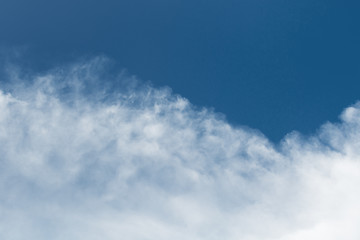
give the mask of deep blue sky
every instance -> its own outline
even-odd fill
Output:
[[[60,63],[70,61],[82,56],[104,54],[115,60],[119,65],[144,80],[153,82],[155,86],[167,85],[196,105],[214,107],[216,111],[224,113],[230,122],[239,125],[246,125],[260,130],[272,140],[277,141],[289,131],[298,130],[305,134],[313,132],[322,123],[328,120],[335,121],[342,109],[360,98],[360,46],[360,5],[359,1],[307,0],[296,1],[282,0],[226,0],[222,1],[204,0],[64,0],[60,1],[38,0],[1,0],[0,5],[0,45],[3,50],[14,47],[26,49],[22,58],[23,64],[38,70],[45,69]]]

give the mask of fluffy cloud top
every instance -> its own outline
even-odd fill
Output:
[[[312,137],[304,137],[297,133],[289,133],[279,145],[274,145],[258,132],[245,128],[231,126],[220,116],[207,109],[197,109],[185,99],[172,93],[166,88],[156,89],[146,85],[133,85],[135,79],[121,75],[113,79],[111,86],[101,83],[104,77],[100,73],[104,63],[100,57],[91,61],[76,64],[39,75],[25,76],[14,70],[10,71],[10,83],[3,84],[0,99],[0,240],[45,239],[118,239],[141,240],[148,239],[201,240],[247,240],[360,239],[360,190],[360,104],[349,107],[341,114],[341,123],[325,123]]]

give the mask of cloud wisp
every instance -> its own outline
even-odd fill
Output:
[[[10,70],[10,81],[2,86],[0,96],[0,239],[26,239],[122,239],[141,240],[145,239],[230,240],[240,240],[360,239],[360,233],[360,193],[358,189],[360,182],[360,104],[354,104],[343,111],[340,123],[325,123],[312,137],[304,137],[298,133],[289,133],[279,145],[274,145],[258,132],[244,128],[231,126],[222,118],[208,109],[197,109],[185,99],[164,88],[159,89],[141,84],[130,86],[135,79],[121,75],[107,87],[101,83],[103,59],[97,58],[90,61],[75,64],[39,75],[23,76],[16,70]]]

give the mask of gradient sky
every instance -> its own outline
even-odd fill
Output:
[[[0,4],[0,44],[3,55],[10,49],[14,49],[22,55],[15,61],[35,71],[45,70],[62,63],[86,56],[106,55],[114,60],[119,68],[125,68],[132,74],[157,86],[168,86],[198,106],[212,107],[218,112],[225,114],[229,122],[236,125],[246,125],[260,130],[272,140],[277,141],[292,130],[298,130],[304,134],[312,133],[326,120],[335,121],[342,109],[358,99],[359,80],[360,28],[359,1],[311,0],[294,1],[278,0],[270,1],[262,0],[220,1],[190,0],[123,0],[119,1],[71,0],[56,1],[36,0],[2,0]]]

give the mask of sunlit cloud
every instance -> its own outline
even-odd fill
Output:
[[[259,132],[251,129],[231,126],[222,116],[208,109],[195,107],[187,99],[172,93],[169,88],[155,88],[138,81],[135,77],[124,74],[106,75],[106,58],[96,58],[89,61],[80,62],[43,73],[26,75],[17,68],[8,68],[8,81],[4,81],[0,95],[0,239],[180,239],[212,239],[247,240],[280,239],[284,240],[307,239],[360,239],[360,206],[360,194],[358,188],[360,181],[360,105],[356,104],[345,109],[341,115],[339,123],[326,123],[311,136],[307,137],[295,132],[288,134],[280,144],[274,144]]]

